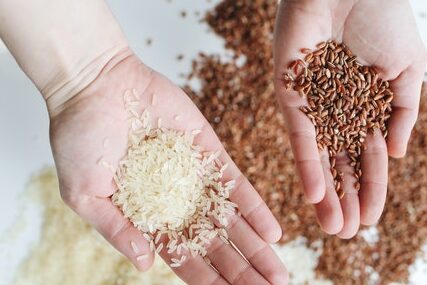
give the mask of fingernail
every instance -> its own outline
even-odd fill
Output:
[[[139,262],[146,260],[148,258],[148,254],[142,254],[144,255],[140,255],[136,257],[136,260]]]

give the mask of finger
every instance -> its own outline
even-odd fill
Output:
[[[257,271],[267,280],[274,285],[280,285],[287,284],[288,280],[288,274],[286,269],[269,244],[268,244],[256,234],[248,223],[241,217],[237,215],[230,218],[229,225],[227,229],[228,237],[255,269]],[[252,284],[253,283],[243,283],[244,284]]]
[[[316,142],[314,127],[309,120],[298,108],[306,103],[295,91],[287,91],[282,81],[282,77],[287,71],[290,62],[302,56],[300,52],[300,48],[314,48],[316,44],[331,37],[331,24],[329,18],[322,15],[328,13],[328,7],[319,1],[281,1],[276,19],[274,41],[274,52],[275,86],[276,94],[285,116],[286,126],[288,130],[298,171],[302,182],[305,195],[308,202],[313,203],[317,203],[321,201],[325,194],[325,183]]]
[[[268,207],[245,176],[242,175],[235,177],[236,182],[236,187],[231,191],[230,200],[238,205],[239,211],[246,220],[253,228],[266,242],[271,243],[277,242],[282,236],[282,231],[280,226]]]
[[[277,14],[274,32],[274,50],[275,78],[280,78],[286,70],[290,62],[295,59],[301,57],[300,48],[314,48],[320,42],[331,38],[332,32],[332,27],[330,13],[330,8],[321,1],[298,1],[281,1]]]
[[[339,199],[337,194],[335,190],[333,178],[330,170],[330,166],[329,157],[327,151],[321,151],[321,158],[323,171],[326,183],[326,193],[324,199],[319,203],[315,205],[316,214],[317,214],[318,221],[323,231],[331,235],[336,234],[342,230],[343,226],[344,220],[342,211]]]
[[[181,266],[177,267],[170,267],[186,284],[193,285],[197,285],[201,284],[201,280],[203,280],[203,284],[212,285],[225,285],[230,284],[210,265],[199,255],[193,257],[188,250],[182,250],[182,255],[178,255],[176,251],[170,253],[166,250],[166,247],[158,253],[163,258],[168,265],[172,263],[171,259],[174,258],[180,260],[182,256],[186,256],[185,260],[181,262]],[[167,240],[163,237],[160,241],[164,244],[167,244]]]
[[[358,182],[354,175],[354,169],[350,164],[351,160],[345,152],[342,152],[336,156],[336,167],[337,171],[343,174],[343,181],[341,181],[342,190],[344,191],[344,196],[340,199],[340,203],[343,215],[344,221],[343,229],[336,235],[343,239],[348,239],[353,237],[357,232],[359,228],[360,224],[360,212],[358,192],[355,187],[355,183]]]
[[[392,102],[392,113],[388,125],[388,139],[387,137],[388,152],[390,156],[398,158],[404,156],[406,152],[409,139],[418,115],[419,103],[425,65],[425,60],[421,59],[418,63],[411,66],[399,75],[398,78],[391,82],[391,88],[395,95]]]
[[[78,214],[95,228],[99,232],[103,235],[105,239],[130,260],[138,270],[144,271],[150,268],[154,259],[154,254],[149,250],[149,245],[139,230],[135,228],[129,220],[123,216],[122,212],[115,206],[109,198],[93,197],[82,195],[76,197],[64,197],[64,201]]]
[[[325,180],[316,141],[316,135],[314,126],[306,116],[299,109],[288,107],[290,108],[284,107],[283,110],[291,143],[291,145],[299,175],[301,179],[306,199],[310,203],[318,203],[324,198],[326,186]]]
[[[387,194],[388,166],[387,145],[382,135],[378,131],[373,135],[368,135],[366,139],[366,150],[362,151],[361,162],[362,171],[361,184],[361,189],[359,195],[361,211],[361,222],[365,225],[371,225],[377,222],[383,210]]]
[[[229,244],[224,243],[220,238],[214,238],[211,242],[208,248],[208,256],[212,263],[212,264],[224,278],[231,284],[237,285],[240,284],[269,284],[253,267]]]
[[[229,164],[223,176],[223,181],[235,180],[235,186],[230,195],[230,200],[238,205],[239,211],[242,215],[258,234],[266,241],[270,243],[277,242],[282,236],[282,231],[279,224],[261,197],[248,180],[240,171],[228,154],[224,150],[222,145],[210,125],[206,124],[201,133],[197,136],[196,141],[198,145],[202,145],[208,150],[222,150],[219,160],[224,164]]]

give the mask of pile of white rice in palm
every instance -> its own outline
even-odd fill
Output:
[[[171,267],[178,267],[186,258],[188,253],[194,256],[198,255],[205,256],[207,252],[206,247],[210,240],[217,236],[225,242],[229,242],[226,234],[227,216],[235,214],[236,205],[228,200],[230,191],[234,187],[235,181],[222,182],[222,177],[228,165],[223,165],[219,159],[220,152],[204,152],[202,147],[194,145],[194,137],[202,131],[196,129],[190,132],[173,130],[164,128],[158,125],[156,129],[152,127],[150,115],[146,109],[140,116],[138,112],[139,100],[135,92],[128,91],[124,96],[126,109],[131,116],[131,129],[129,135],[129,144],[127,154],[120,162],[114,179],[119,190],[112,197],[113,203],[119,207],[127,218],[141,231],[150,243],[150,248],[159,252],[163,250],[180,255],[181,259],[174,258],[171,262]],[[167,242],[163,243],[163,237],[167,238]]]

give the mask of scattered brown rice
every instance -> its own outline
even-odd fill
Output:
[[[317,269],[319,275],[331,280],[336,284],[367,284],[371,270],[378,272],[379,278],[378,284],[387,284],[391,282],[408,282],[408,268],[414,261],[421,247],[427,240],[427,154],[425,150],[427,146],[427,87],[421,97],[420,115],[409,145],[407,157],[399,160],[391,159],[389,170],[389,191],[385,211],[378,225],[379,239],[375,244],[368,243],[359,235],[349,241],[325,235],[318,227],[313,209],[304,202],[302,190],[295,171],[293,157],[284,126],[283,118],[276,102],[273,89],[272,34],[277,3],[277,0],[224,0],[206,16],[206,20],[213,30],[225,40],[226,47],[232,49],[235,54],[235,60],[228,62],[221,61],[219,56],[202,54],[193,64],[193,72],[189,77],[196,77],[202,81],[201,91],[195,91],[187,86],[186,90],[211,123],[232,157],[243,172],[255,186],[281,223],[284,233],[282,242],[293,240],[300,235],[307,237],[309,242],[314,243],[320,239],[324,246]],[[243,57],[245,61],[241,65],[237,60]]]

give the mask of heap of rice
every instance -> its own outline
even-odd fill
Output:
[[[228,200],[230,191],[234,186],[235,182],[231,181],[224,183],[221,179],[227,166],[222,164],[219,158],[220,152],[203,152],[203,148],[193,144],[194,137],[201,131],[195,130],[190,133],[181,131],[167,129],[160,126],[152,129],[150,115],[146,109],[140,116],[134,107],[139,106],[139,100],[135,92],[125,92],[125,106],[131,115],[132,125],[129,135],[129,143],[127,155],[120,162],[115,177],[118,190],[112,197],[113,203],[119,207],[127,218],[141,231],[150,243],[150,248],[158,253],[164,248],[170,253],[176,252],[182,259],[172,259],[171,267],[177,267],[185,260],[187,251],[193,256],[199,255],[206,256],[206,246],[213,237],[219,236],[224,242],[228,242],[227,234],[224,228],[227,224],[227,216],[235,213],[236,205]],[[161,241],[162,236],[167,236],[168,242],[164,245]]]
[[[15,279],[10,283],[14,285],[87,285],[135,285],[139,284],[150,285],[185,285],[160,258],[156,258],[154,263],[150,270],[143,273],[138,271],[126,257],[122,255],[103,239],[90,225],[85,222],[62,202],[59,192],[58,179],[53,167],[44,170],[38,175],[31,179],[25,196],[31,196],[43,210],[43,224],[39,241],[33,245],[30,253],[18,269]],[[18,220],[15,226],[33,222],[31,215],[22,220]]]

